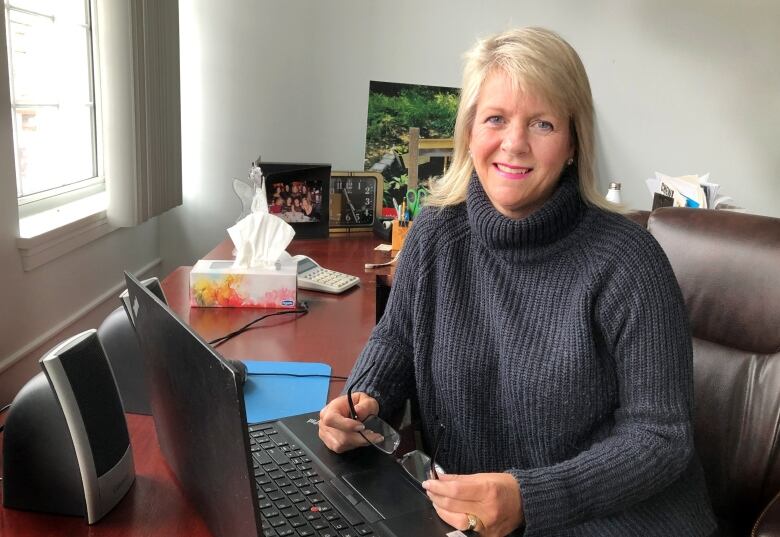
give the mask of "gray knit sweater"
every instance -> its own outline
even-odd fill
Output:
[[[494,209],[476,177],[470,181],[467,202],[454,207],[423,210],[408,234],[385,314],[375,328],[352,374],[354,378],[372,363],[373,369],[358,388],[378,398],[382,415],[393,415],[407,398],[417,399],[429,447],[439,421],[446,426],[439,457],[447,473],[508,472],[518,480],[526,522],[524,536],[707,536],[716,529],[692,438],[692,351],[687,317],[678,285],[663,251],[647,232],[624,217],[585,206],[578,192],[574,172],[569,172],[543,207],[523,220],[509,220]]]

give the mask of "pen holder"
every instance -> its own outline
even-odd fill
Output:
[[[392,225],[392,234],[391,249],[394,251],[399,251],[402,249],[405,238],[413,223],[412,221],[407,221],[405,226],[401,226],[398,219],[394,219]]]

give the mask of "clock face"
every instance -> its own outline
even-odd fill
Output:
[[[332,174],[330,184],[330,227],[364,227],[369,228],[373,225],[377,209],[377,200],[381,200],[381,184],[375,174],[369,175],[340,175]]]

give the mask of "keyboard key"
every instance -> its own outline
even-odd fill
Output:
[[[308,537],[313,535],[314,531],[309,527],[303,527],[297,529],[298,534],[302,537]]]
[[[264,501],[259,502],[259,508],[262,510],[271,508],[273,505],[270,501],[266,500],[262,500]]]
[[[330,527],[325,521],[321,520],[314,520],[316,521],[311,521],[311,524],[314,529],[318,531],[320,530],[327,529]]]
[[[274,470],[270,472],[269,471],[268,476],[273,479],[277,480],[285,476],[284,472],[283,472],[279,470]]]
[[[303,495],[296,493],[297,494],[292,494],[288,496],[288,499],[294,503],[299,503],[305,500],[305,498]]]
[[[284,527],[286,528],[281,528],[276,530],[279,537],[287,537],[295,534],[295,530],[293,528],[289,527]]]
[[[265,453],[271,457],[278,465],[282,465],[289,462],[289,458],[287,456],[284,452],[277,448],[272,448],[265,451]]]
[[[283,510],[281,514],[286,518],[291,519],[298,516],[298,510],[294,508],[290,508]]]
[[[360,525],[355,528],[358,534],[361,535],[369,535],[373,534],[373,532],[371,528],[365,525]]]
[[[269,519],[269,524],[270,522],[271,526],[275,528],[284,525],[286,525],[286,521],[284,518],[280,517],[276,517],[276,518]]]
[[[263,516],[267,519],[271,519],[280,515],[279,511],[273,507],[269,508],[261,511]]]
[[[292,503],[293,502],[289,501],[289,497],[286,499],[281,500],[277,502],[276,503],[276,507],[281,510],[286,509],[292,507]]]
[[[268,464],[272,462],[272,460],[267,453],[263,451],[253,452],[252,456],[260,465],[264,465]]]
[[[346,522],[342,520],[335,520],[331,522],[332,527],[337,530],[343,530],[348,529],[348,526]],[[273,526],[273,521],[272,524]]]
[[[299,517],[297,518],[293,518],[289,520],[290,525],[295,528],[297,528],[305,525],[306,524],[305,520]]]

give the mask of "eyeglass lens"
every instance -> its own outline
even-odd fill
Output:
[[[361,433],[369,442],[382,451],[388,454],[393,454],[400,443],[400,435],[396,430],[379,417],[371,415],[363,423],[366,429]]]

